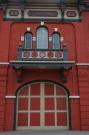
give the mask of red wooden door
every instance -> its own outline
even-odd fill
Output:
[[[38,83],[34,83],[26,86],[20,90],[19,91],[17,97],[17,102],[16,123],[16,127],[17,131],[19,129],[35,129],[39,128],[46,129],[52,128],[56,129],[68,129],[69,127],[68,109],[68,97],[66,91],[61,87],[60,86],[53,83],[45,82],[40,82]]]

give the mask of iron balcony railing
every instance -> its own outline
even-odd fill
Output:
[[[68,59],[68,52],[66,47],[59,49],[28,49],[20,47],[18,49],[18,61],[38,61],[36,60],[43,61],[47,61],[51,60],[58,61],[67,61]]]

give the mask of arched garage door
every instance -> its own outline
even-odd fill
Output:
[[[68,96],[66,90],[59,85],[55,84],[56,83],[44,82],[37,82],[25,86],[18,91],[17,96],[16,116],[16,130],[21,130],[38,129],[68,129],[69,127],[69,119],[68,102]]]

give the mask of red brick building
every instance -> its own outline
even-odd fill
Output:
[[[75,0],[47,0],[43,1],[39,0],[0,0],[0,131],[22,130],[39,129],[52,129],[85,130],[89,130],[89,11],[88,13],[89,4],[88,0],[87,1],[79,0],[81,1]]]

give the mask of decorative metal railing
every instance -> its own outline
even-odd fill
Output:
[[[20,47],[18,49],[18,61],[38,61],[36,60],[43,61],[48,61],[50,60],[59,61],[57,60],[62,61],[67,61],[68,60],[68,56],[67,49],[66,47],[59,50],[60,49],[27,49]]]

